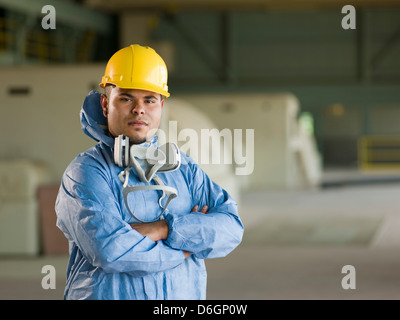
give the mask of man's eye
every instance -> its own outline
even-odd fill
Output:
[[[154,100],[145,100],[145,103],[149,103],[150,104],[154,103]]]
[[[120,101],[130,101],[130,99],[128,98],[120,98]]]

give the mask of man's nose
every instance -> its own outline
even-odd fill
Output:
[[[144,110],[145,111],[143,102],[139,101],[135,101],[132,111],[132,113],[137,114],[144,114]]]

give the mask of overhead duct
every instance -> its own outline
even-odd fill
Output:
[[[306,8],[323,9],[337,7],[342,7],[349,4],[347,0],[173,0],[154,0],[150,1],[146,0],[116,0],[112,1],[106,0],[85,0],[86,5],[93,8],[117,12],[129,9],[156,9],[165,8],[171,10],[181,9],[184,10],[197,10],[201,9],[206,10],[252,10],[256,9],[275,10],[302,10]],[[387,7],[400,6],[399,0],[363,0],[353,4],[359,7]]]
[[[109,34],[113,31],[112,19],[107,15],[103,13],[88,9],[83,6],[71,1],[52,0],[51,5],[55,8],[57,21],[76,28],[87,28],[103,34]],[[19,12],[30,15],[40,17],[44,16],[41,11],[42,7],[49,4],[49,1],[45,0],[0,0],[0,7],[6,9]]]

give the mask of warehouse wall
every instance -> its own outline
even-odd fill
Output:
[[[59,182],[62,174],[69,162],[79,153],[96,143],[86,136],[80,128],[80,121],[79,114],[82,103],[86,95],[99,81],[104,71],[104,65],[78,65],[74,66],[46,66],[16,67],[2,68],[1,73],[0,88],[1,111],[0,124],[3,133],[0,138],[0,159],[28,159],[39,160],[49,165],[52,171],[52,182]]]
[[[104,64],[97,65],[9,67],[2,70],[0,97],[2,103],[0,107],[2,114],[0,122],[4,134],[0,137],[0,159],[26,158],[43,161],[49,165],[52,171],[52,182],[58,182],[68,163],[78,154],[95,143],[80,130],[79,112],[84,98],[92,88],[96,88],[104,69]],[[322,147],[323,154],[334,163],[349,165],[357,163],[357,142],[359,137],[367,132],[371,134],[399,134],[400,113],[399,104],[393,103],[372,104],[367,108],[354,104],[337,104],[324,105],[317,109],[311,109],[314,113],[315,128]],[[234,129],[255,129],[255,141],[269,140],[271,136],[266,132],[271,124],[283,125],[282,118],[277,122],[260,103],[257,113],[245,108],[247,96],[253,97],[247,103],[253,104],[257,97],[267,97],[272,95],[266,93],[248,94],[227,94],[221,99],[216,99],[216,95],[174,94],[172,86],[172,94],[196,105],[196,109],[204,111],[221,131],[225,126]],[[288,94],[298,100],[298,111],[294,117],[298,116],[302,111],[307,110],[299,97]],[[259,143],[255,145],[255,154],[263,154]],[[277,140],[275,143],[284,145],[283,140]],[[257,115],[265,115],[265,120]],[[261,175],[254,179],[263,179]]]
[[[398,31],[400,11],[398,7],[357,8],[357,30],[344,30],[341,26],[342,14],[340,8],[316,9],[308,7],[303,9],[261,10],[154,10],[150,11],[122,10],[118,13],[119,26],[115,26],[112,38],[120,43],[116,46],[109,40],[96,39],[100,50],[94,50],[94,56],[110,56],[105,52],[113,52],[122,46],[135,42],[153,45],[166,60],[169,68],[169,86],[173,94],[246,93],[264,93],[287,92],[294,95],[300,101],[301,111],[309,111],[314,117],[316,140],[325,165],[355,166],[358,160],[356,147],[359,136],[373,134],[400,134],[397,125],[399,118],[396,110],[400,100],[400,72]],[[63,93],[69,77],[76,81],[80,99],[89,90],[85,80],[75,79],[69,72],[79,68],[70,63],[69,67],[56,67],[62,70],[63,78],[47,85],[59,101],[59,93]],[[57,35],[56,31],[66,36],[74,36],[60,24],[57,30],[40,31],[47,40],[37,45],[38,51],[50,53],[56,49],[63,51],[63,47],[57,48],[57,42],[52,43],[48,40]],[[24,155],[29,147],[19,139],[5,151],[1,151],[3,156]],[[19,95],[0,107],[10,112],[10,106],[25,102],[27,96]],[[8,91],[14,80],[12,74],[9,78],[3,77],[2,97],[8,97]],[[341,116],[331,114],[332,106],[339,105],[345,106],[345,112]],[[101,67],[92,81],[95,87],[101,73]],[[5,66],[0,73],[8,77],[9,70]],[[23,63],[41,63],[30,59],[25,59]],[[30,97],[39,97],[37,90],[31,92]],[[16,83],[24,86],[24,81],[17,79]],[[75,95],[74,90],[69,89],[70,94]],[[35,137],[41,134],[31,133]],[[47,63],[55,63],[50,59]],[[6,35],[8,30],[2,30]]]
[[[316,137],[325,165],[357,166],[357,143],[360,136],[374,134],[400,134],[397,124],[400,119],[393,113],[400,100],[400,48],[398,37],[400,9],[396,8],[356,8],[356,30],[344,30],[340,24],[344,16],[339,7],[323,10],[297,9],[254,11],[250,10],[218,12],[212,11],[184,11],[158,16],[158,25],[151,31],[152,40],[169,41],[175,45],[175,58],[174,71],[171,75],[170,84],[178,93],[257,93],[290,92],[299,99],[302,111],[308,111],[314,116]],[[332,115],[331,110],[336,104],[346,107],[343,115]],[[389,115],[391,120],[384,123],[380,120]]]

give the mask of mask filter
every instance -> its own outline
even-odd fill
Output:
[[[137,220],[141,222],[152,222],[160,219],[167,208],[170,201],[177,196],[177,190],[164,184],[162,180],[156,175],[156,172],[167,172],[177,170],[180,166],[181,162],[180,151],[176,144],[172,143],[167,143],[157,148],[152,143],[148,146],[136,145],[129,146],[129,138],[125,136],[121,135],[115,138],[114,151],[114,161],[117,166],[125,168],[118,176],[123,184],[123,194],[126,207],[132,216]],[[162,209],[162,211],[156,219],[149,221],[145,221],[136,217],[130,209],[128,203],[128,193],[135,191],[141,191],[144,190],[157,190],[162,191],[162,195],[159,199],[159,204]],[[153,179],[157,185],[128,186],[129,173],[133,166],[140,180],[149,184]],[[165,195],[169,196],[163,208],[161,202]]]

